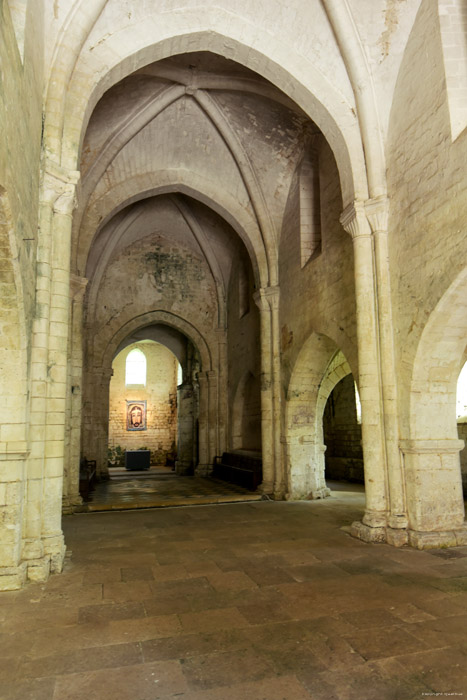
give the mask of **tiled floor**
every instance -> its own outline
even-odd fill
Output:
[[[30,584],[24,591],[0,594],[0,699],[5,700],[267,700],[410,700],[441,694],[467,694],[467,547],[427,552],[364,544],[341,530],[362,513],[364,495],[360,492],[334,491],[331,500],[310,502],[262,502],[73,515],[63,520],[70,553],[63,574],[52,577],[47,584]]]
[[[261,500],[261,495],[238,486],[214,479],[177,476],[170,468],[160,467],[141,472],[134,472],[117,469],[111,469],[111,480],[99,483],[89,495],[89,500],[85,505],[85,510],[92,512],[111,510],[123,510],[184,505],[197,505]]]

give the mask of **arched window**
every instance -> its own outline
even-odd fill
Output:
[[[467,422],[467,363],[465,363],[464,366],[459,375],[457,385],[457,390],[456,413],[457,420],[462,420],[462,422]]]
[[[144,353],[136,348],[131,350],[127,356],[126,361],[125,384],[128,385],[146,385],[146,359]]]

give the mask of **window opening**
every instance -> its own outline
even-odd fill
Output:
[[[125,384],[128,385],[146,385],[146,358],[143,352],[136,348],[130,351],[126,359]]]

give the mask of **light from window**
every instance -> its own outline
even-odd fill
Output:
[[[178,363],[177,374],[177,386],[181,385],[183,382],[183,374],[182,367],[180,363]]]
[[[128,385],[146,385],[146,359],[144,353],[138,349],[132,349],[127,356],[126,361],[125,384]]]
[[[361,424],[361,403],[359,394],[356,382],[354,382],[355,394],[356,413],[357,421],[358,424]]]
[[[456,414],[457,419],[467,419],[467,363],[466,363],[460,373],[458,378],[457,387]]]

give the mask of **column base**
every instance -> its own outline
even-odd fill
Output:
[[[50,555],[45,555],[41,558],[27,561],[27,580],[34,582],[43,583],[48,580],[51,570],[51,559]]]
[[[354,537],[369,543],[386,543],[386,527],[372,527],[360,521],[355,521],[350,528],[350,534]]]
[[[370,527],[359,520],[351,524],[350,533],[352,536],[365,542],[374,543],[385,543],[397,547],[408,545],[420,550],[461,546],[467,545],[467,524],[458,529],[447,531],[429,531],[425,532],[403,529],[398,529],[387,527]]]
[[[24,562],[15,567],[0,567],[0,591],[7,591],[18,590],[22,588],[26,581],[27,569],[26,562]]]
[[[181,475],[184,476],[193,474],[193,467],[191,462],[176,461],[175,464],[175,471],[177,475]]]
[[[322,488],[312,490],[308,496],[308,499],[311,500],[323,499],[331,496],[331,489],[330,489],[326,487],[320,487]]]
[[[467,545],[467,525],[462,526],[464,527],[455,530],[447,531],[435,531],[427,532],[408,530],[408,536],[409,544],[413,547],[421,550],[426,549],[453,547]]]
[[[194,472],[194,476],[199,477],[208,477],[212,475],[213,470],[213,466],[209,464],[198,464],[195,468]]]
[[[274,491],[273,482],[264,481],[258,486],[258,491],[264,495],[271,496],[273,495],[273,489]]]
[[[82,507],[83,503],[82,497],[78,494],[73,496],[62,496],[62,514],[67,515],[72,514]]]

